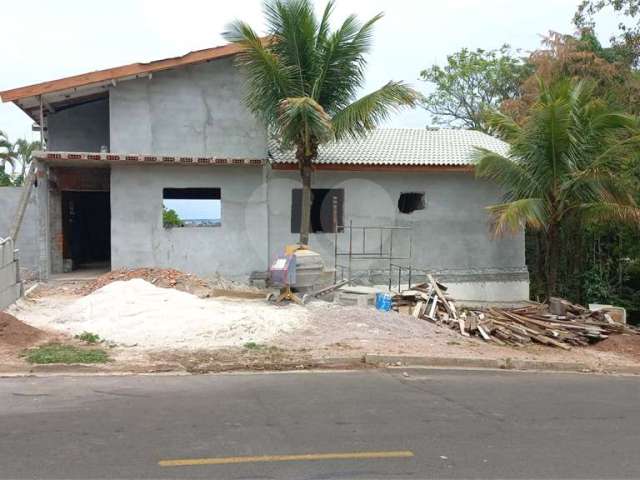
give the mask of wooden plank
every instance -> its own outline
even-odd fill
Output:
[[[428,274],[428,278],[431,285],[434,291],[438,296],[442,302],[442,303],[450,317],[457,320],[457,317],[454,310],[452,310],[449,304],[441,290],[431,274]]]

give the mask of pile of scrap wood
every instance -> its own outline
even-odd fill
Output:
[[[533,342],[567,350],[574,346],[583,346],[605,339],[611,334],[621,333],[640,334],[639,330],[616,321],[605,311],[592,312],[584,308],[561,299],[551,299],[550,306],[537,304],[515,309],[492,308],[481,310],[457,309],[455,303],[446,293],[446,287],[436,281],[429,274],[427,282],[393,296],[394,309],[401,311],[405,310],[414,317],[449,326],[465,336],[475,335],[489,342],[501,345],[522,346]]]

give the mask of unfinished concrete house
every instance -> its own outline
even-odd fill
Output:
[[[33,265],[41,277],[80,268],[171,267],[203,276],[218,274],[243,280],[256,272],[264,272],[285,245],[297,242],[300,225],[300,180],[292,153],[281,152],[243,103],[243,74],[234,64],[235,46],[228,45],[143,64],[133,64],[1,92],[3,102],[13,102],[42,127],[46,150],[37,154],[36,180],[25,222],[36,223],[22,231],[32,232],[22,248],[23,265]],[[528,274],[525,266],[523,234],[499,239],[491,238],[486,206],[500,200],[497,186],[474,178],[472,159],[473,147],[480,146],[504,153],[507,145],[480,132],[460,130],[381,129],[363,139],[336,143],[321,148],[314,175],[311,248],[321,253],[327,268],[361,281],[384,285],[392,278],[430,271],[449,284],[457,298],[475,300],[521,300],[528,297]],[[18,202],[2,195],[3,215],[11,218]]]

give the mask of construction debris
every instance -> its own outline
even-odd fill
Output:
[[[415,317],[451,327],[464,336],[477,336],[488,342],[500,345],[520,346],[536,343],[568,350],[573,346],[585,346],[605,339],[612,334],[640,334],[640,330],[615,321],[604,311],[592,311],[562,299],[552,298],[549,305],[539,304],[510,309],[498,308],[458,310],[453,299],[446,295],[447,288],[428,274],[428,282],[417,285],[393,297],[394,309],[398,311],[406,311]]]

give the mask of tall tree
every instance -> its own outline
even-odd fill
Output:
[[[366,55],[371,47],[374,26],[383,16],[379,14],[364,23],[360,23],[355,15],[350,16],[335,30],[331,30],[331,18],[334,7],[333,0],[328,3],[321,17],[317,18],[311,0],[276,0],[264,2],[267,36],[264,40],[245,22],[236,21],[229,25],[225,38],[241,47],[237,62],[248,74],[246,102],[250,110],[265,122],[269,130],[285,149],[294,148],[302,181],[302,210],[299,243],[308,244],[310,227],[311,191],[311,179],[313,164],[321,144],[347,137],[361,136],[374,128],[392,112],[402,107],[417,105],[422,97],[403,82],[391,81],[377,90],[357,99],[356,95],[363,85],[365,78]]]
[[[9,140],[7,135],[0,129],[0,168],[3,172],[7,164],[11,165],[13,169],[15,165],[16,156],[16,152],[13,144]]]
[[[38,141],[29,141],[25,139],[18,139],[15,143],[14,148],[16,157],[20,165],[20,173],[16,180],[16,184],[21,185],[24,181],[28,169],[33,159],[33,153],[41,148],[41,143]]]
[[[568,221],[586,225],[600,221],[610,222],[617,220],[640,226],[640,211],[634,199],[634,190],[628,179],[620,174],[622,164],[633,159],[640,140],[638,134],[638,122],[635,117],[613,111],[602,101],[593,96],[593,85],[583,81],[577,82],[563,81],[550,87],[541,82],[538,97],[525,124],[521,126],[513,118],[495,111],[489,117],[490,124],[510,145],[509,157],[505,157],[484,149],[478,149],[476,172],[479,177],[494,180],[505,189],[504,203],[489,207],[495,233],[516,232],[525,227],[541,231],[544,242],[544,268],[547,296],[555,294],[560,247],[559,231]]]
[[[630,66],[637,68],[640,64],[640,0],[582,0],[578,7],[573,20],[579,30],[594,30],[595,24],[595,15],[604,9],[611,8],[615,12],[623,15],[629,22],[620,21],[618,25],[618,34],[614,35],[610,38],[611,46],[611,51],[615,53],[616,58]]]
[[[427,96],[423,104],[425,109],[434,115],[434,123],[449,126],[466,128],[483,131],[489,131],[484,116],[485,110],[497,108],[504,100],[518,97],[520,84],[530,72],[528,66],[512,52],[507,44],[496,50],[470,50],[465,48],[447,57],[447,64],[443,67],[436,65],[424,70],[420,74],[421,79],[434,84],[435,90]]]
[[[628,65],[619,61],[614,50],[602,47],[592,29],[585,29],[578,35],[568,35],[551,32],[543,38],[542,47],[532,52],[527,60],[532,72],[522,83],[519,94],[502,102],[500,109],[514,118],[521,124],[525,121],[532,105],[536,103],[539,96],[540,78],[547,86],[565,79],[588,80],[593,84],[593,94],[619,109],[634,113],[640,112],[640,80]]]

